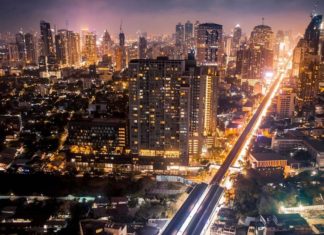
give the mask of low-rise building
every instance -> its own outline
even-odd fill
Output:
[[[265,168],[269,167],[274,168],[285,168],[287,165],[287,159],[281,155],[275,152],[251,152],[249,155],[249,160],[251,163],[253,168]]]
[[[304,143],[309,152],[316,160],[317,166],[320,168],[324,168],[324,148],[323,141],[308,138],[304,140]]]
[[[297,234],[295,235],[302,234],[313,234],[313,233],[310,227],[305,219],[298,214],[279,214],[275,215],[260,215],[260,220],[264,225],[265,229],[263,234]]]
[[[120,155],[124,152],[127,145],[127,125],[125,120],[119,119],[88,119],[86,120],[74,121],[70,122],[68,130],[69,134],[68,139],[68,143],[71,147],[71,151],[76,153],[80,152],[81,153],[85,151],[98,151],[115,155]],[[86,149],[83,151],[82,149]]]
[[[286,152],[292,152],[298,149],[306,149],[311,153],[312,157],[316,159],[317,166],[320,168],[324,168],[324,150],[323,141],[319,139],[322,133],[322,129],[315,128],[314,131],[309,130],[301,131],[290,131],[284,134],[280,135],[274,135],[272,139],[271,149],[279,153]],[[317,139],[313,138],[315,135]],[[305,135],[308,134],[309,136]]]
[[[295,131],[289,131],[289,132],[282,134],[275,134],[272,139],[271,148],[273,150],[277,152],[287,152],[292,150],[293,149],[299,148],[303,146],[303,142],[304,136],[302,133]]]
[[[80,234],[83,235],[92,235],[96,234],[101,235],[127,235],[127,225],[123,224],[118,224],[100,220],[87,219],[85,220],[80,221]]]

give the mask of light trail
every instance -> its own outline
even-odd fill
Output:
[[[252,141],[253,137],[257,132],[261,124],[263,119],[266,115],[270,106],[271,106],[273,99],[277,94],[281,84],[288,72],[289,68],[289,64],[287,63],[285,71],[279,74],[277,79],[274,80],[275,86],[259,116],[249,135],[248,136],[241,149],[238,156],[239,156],[235,161],[233,165],[233,166],[237,166],[240,160],[241,160],[245,157],[248,152],[248,147]],[[210,219],[208,219],[206,224],[201,234],[207,235],[211,228],[213,220],[214,222],[217,215],[218,211],[219,210],[218,205],[215,205],[216,210],[215,209],[213,214],[212,212]],[[229,175],[227,175],[225,179],[223,181],[225,185],[222,185],[226,187],[226,182],[230,182]],[[223,192],[219,201],[220,202],[225,201],[224,194]]]
[[[184,233],[192,219],[197,212],[204,199],[206,198],[206,196],[210,189],[210,186],[208,186],[208,187],[203,194],[192,210],[191,212],[181,227],[177,234],[178,235],[182,235]]]

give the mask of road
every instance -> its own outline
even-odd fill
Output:
[[[235,161],[239,155],[243,147],[245,142],[258,122],[262,117],[262,115],[267,107],[267,105],[272,99],[277,91],[282,80],[285,75],[286,74],[280,73],[275,80],[264,98],[256,111],[243,131],[225,160],[213,178],[211,182],[211,184],[216,184],[220,185],[229,168]]]
[[[222,188],[217,185],[212,185],[207,195],[197,211],[195,215],[183,233],[181,231],[181,234],[189,235],[196,234],[201,234],[204,228],[211,216],[210,216],[216,208],[215,205],[217,205],[219,200],[220,199],[223,192],[223,188]]]
[[[181,227],[189,216],[192,210],[199,200],[206,189],[208,185],[203,183],[196,185],[195,187],[189,195],[189,196],[184,203],[180,208],[172,219],[164,230],[162,234],[165,235],[175,235],[180,231]]]
[[[221,188],[219,186],[226,177],[226,175],[229,169],[240,155],[246,144],[250,138],[249,138],[260,124],[263,116],[264,116],[273,98],[277,92],[284,77],[286,73],[278,74],[263,100],[245,128],[238,139],[222,165],[217,172],[209,184],[213,187]],[[204,228],[213,221],[210,221],[213,213],[217,206],[220,199],[222,195],[222,190],[209,190],[206,196],[204,201],[200,204],[199,210],[192,219],[188,226],[186,230],[183,234],[195,234],[199,235],[204,233]]]

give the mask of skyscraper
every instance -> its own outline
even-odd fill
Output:
[[[185,49],[184,50],[185,42],[185,29],[183,24],[179,23],[176,25],[175,32],[175,58],[180,59],[184,59]]]
[[[120,27],[119,40],[119,48],[118,46],[115,50],[116,69],[118,72],[126,67],[126,56],[125,39],[125,35],[122,28],[122,24]]]
[[[141,36],[140,38],[139,36],[138,51],[138,58],[141,59],[146,59],[147,57],[147,41],[145,37]]]
[[[311,21],[306,29],[304,36],[304,38],[308,45],[309,49],[308,53],[315,55],[323,55],[324,49],[321,44],[320,40],[321,32],[323,32],[324,29],[322,27],[321,29],[322,23],[322,15],[318,15],[314,14]]]
[[[220,65],[222,61],[221,62],[222,52],[222,37],[223,29],[222,25],[211,23],[205,23],[199,25],[197,31],[197,60],[198,64],[213,65]]]
[[[208,149],[215,146],[215,139],[217,124],[217,118],[218,96],[219,69],[217,66],[202,66],[200,73],[200,92],[199,103],[200,101],[199,108],[200,117],[199,124],[199,134],[202,135],[201,146],[201,152],[205,152]]]
[[[68,31],[63,29],[58,31],[57,35],[55,35],[55,39],[56,51],[57,62],[61,65],[64,66],[68,65],[70,60],[69,61],[68,44]]]
[[[180,46],[184,44],[185,36],[185,30],[184,25],[179,22],[176,26],[175,37],[176,41],[175,42],[176,46]]]
[[[193,24],[188,20],[185,24],[185,42],[188,43],[190,42],[193,37]]]
[[[25,34],[24,36],[23,32],[20,32],[16,34],[16,42],[18,49],[19,59],[21,63],[25,63],[26,61],[26,51]]]
[[[261,46],[264,48],[271,50],[273,50],[274,36],[274,34],[271,27],[263,24],[261,25],[255,26],[252,32],[251,31],[250,44]]]
[[[312,107],[317,94],[320,89],[320,85],[321,81],[324,81],[324,30],[322,18],[322,15],[318,15],[314,14],[304,34],[304,38],[300,40],[297,46],[294,51],[293,64],[293,75],[295,75],[297,79],[297,103],[300,110],[305,107]]]
[[[109,33],[108,30],[105,30],[104,34],[102,38],[102,42],[101,44],[102,50],[102,54],[105,55],[112,55],[112,45],[113,43]]]
[[[122,27],[120,28],[119,39],[119,46],[121,47],[125,47],[125,35],[122,29]]]
[[[26,33],[28,34],[25,34],[25,38],[26,52],[26,63],[29,64],[37,64],[37,54],[36,41],[34,35],[30,33]]]
[[[55,52],[54,43],[52,32],[50,27],[50,23],[43,21],[41,21],[40,24],[41,41],[42,45],[41,50],[41,55],[46,56],[55,56]]]
[[[273,33],[271,27],[266,25],[259,25],[255,26],[252,32],[248,43],[241,45],[240,49],[237,52],[236,72],[240,79],[242,84],[245,83],[252,87],[253,87],[257,84],[263,83],[263,79],[266,73],[273,70],[273,57],[274,59],[273,50]]]
[[[188,115],[190,90],[187,83],[183,80],[182,75],[185,68],[185,62],[182,60],[170,60],[164,57],[154,60],[150,59],[144,60],[134,60],[130,62],[129,69],[131,74],[129,82],[129,109],[130,131],[130,145],[132,153],[141,156],[150,156],[180,159],[182,164],[188,164],[188,134],[189,126]]]
[[[78,66],[80,65],[81,55],[81,47],[80,36],[79,34],[72,31],[68,31],[67,34],[68,51],[69,65],[72,66]]]
[[[116,71],[120,71],[124,68],[123,66],[124,62],[123,64],[124,59],[123,58],[123,53],[124,55],[122,48],[119,46],[118,45],[115,49],[115,69]]]
[[[198,66],[192,52],[192,54],[188,54],[188,59],[185,64],[185,70],[183,76],[184,81],[189,84],[190,91],[189,114],[189,157],[199,157],[208,149],[215,146],[216,142],[217,118],[218,94],[218,90],[219,74],[217,66]]]
[[[234,29],[233,32],[233,45],[237,48],[239,45],[241,40],[242,34],[242,30],[239,24],[237,24]]]
[[[236,68],[237,74],[243,83],[246,79],[250,85],[254,84],[256,82],[260,82],[261,79],[263,79],[266,72],[273,69],[273,51],[265,48],[263,46],[250,44],[251,45],[244,44],[237,53],[237,57]]]
[[[95,64],[97,61],[97,54],[96,39],[96,35],[94,32],[84,31],[83,32],[83,38],[82,53],[83,61],[88,65]]]
[[[234,57],[236,56],[236,54],[240,47],[241,40],[242,34],[242,30],[239,24],[237,24],[234,29],[233,31],[232,46],[231,56]]]
[[[16,43],[9,43],[8,46],[8,53],[9,61],[10,65],[15,66],[19,63],[19,54],[18,47]]]
[[[294,89],[290,88],[286,87],[288,88],[281,88],[277,98],[277,114],[279,118],[290,118],[293,116],[295,108],[295,101],[296,93],[292,90]]]
[[[193,36],[196,43],[197,40],[198,28],[200,24],[201,23],[197,20],[194,25],[194,30],[193,34],[195,34]]]

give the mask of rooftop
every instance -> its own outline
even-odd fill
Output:
[[[253,152],[252,151],[251,156],[258,161],[262,161],[277,160],[288,160],[285,157],[275,152]]]

